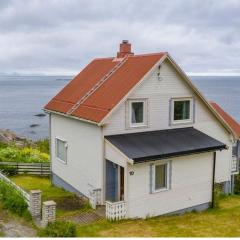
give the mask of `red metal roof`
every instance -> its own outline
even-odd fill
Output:
[[[210,102],[211,104],[218,113],[232,129],[235,133],[240,139],[240,124],[234,119],[226,112],[216,103],[214,102]]]
[[[144,76],[166,53],[155,53],[157,54],[135,55],[129,55],[126,60],[122,59],[123,63],[119,68],[117,67],[120,63],[119,58],[117,62],[115,58],[106,58],[96,59],[91,62],[67,85],[44,107],[47,110],[68,114],[75,117],[88,120],[99,123],[122,99]],[[114,67],[116,67],[115,71],[111,74],[101,86],[90,94],[79,106],[75,104],[81,99],[108,74],[112,71]]]

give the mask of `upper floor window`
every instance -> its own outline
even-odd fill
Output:
[[[190,98],[185,98],[183,99],[173,99],[171,109],[172,109],[171,116],[171,120],[173,124],[178,123],[185,123],[192,122],[193,120],[193,100]]]
[[[146,100],[131,100],[130,99],[129,104],[130,127],[135,127],[146,126]]]
[[[58,138],[56,138],[56,155],[57,159],[58,159],[65,163],[67,162],[67,145],[66,141],[64,141]]]

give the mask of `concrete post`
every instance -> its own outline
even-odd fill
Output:
[[[31,214],[33,218],[40,218],[41,216],[41,191],[39,190],[31,190],[30,193],[30,200],[29,209]]]
[[[53,201],[45,201],[47,202],[43,202],[42,211],[42,225],[43,227],[48,226],[46,225],[50,222],[54,222],[56,217],[56,203]]]

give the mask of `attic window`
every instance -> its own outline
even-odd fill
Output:
[[[129,109],[130,123],[130,127],[137,127],[146,126],[146,100],[130,100],[129,103]]]
[[[172,99],[171,108],[172,109],[171,114],[171,120],[173,124],[182,123],[188,123],[193,121],[193,99],[191,98],[182,98],[178,99]]]

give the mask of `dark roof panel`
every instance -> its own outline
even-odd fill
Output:
[[[207,135],[202,132],[191,127],[187,128],[183,128],[163,130],[146,132],[135,133],[105,136],[106,139],[110,142],[128,157],[134,160],[134,164],[135,163],[146,161],[183,155],[207,151],[211,151],[220,150],[226,148],[225,144]]]

